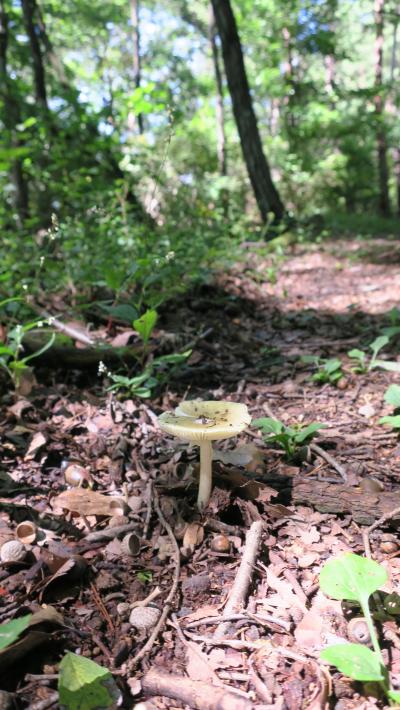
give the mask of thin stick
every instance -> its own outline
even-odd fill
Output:
[[[241,611],[244,605],[251,579],[260,543],[263,526],[262,521],[255,521],[252,524],[246,536],[246,540],[242,558],[232,589],[228,600],[225,606],[222,616],[223,619],[234,613]],[[226,621],[219,625],[214,634],[214,639],[219,639],[223,637],[227,631],[230,622]]]
[[[290,622],[285,621],[278,619],[271,615],[266,615],[262,617],[246,612],[244,613],[228,615],[223,617],[227,621],[236,621],[243,620],[263,626],[277,625],[289,632],[291,626]],[[198,627],[204,625],[219,624],[221,617],[219,616],[206,617],[186,624],[183,628],[184,630]]]
[[[347,473],[343,466],[327,452],[315,443],[310,443],[309,447],[312,451],[320,456],[336,470],[339,474],[345,483],[348,480]]]
[[[232,692],[227,692],[226,687],[222,687],[214,685],[201,681],[194,680],[176,675],[168,674],[152,669],[144,675],[141,682],[145,696],[162,696],[182,701],[183,704],[195,710],[230,710],[251,710],[254,704],[247,698],[238,696]]]
[[[130,671],[150,652],[159,634],[164,626],[178,587],[180,572],[180,550],[171,527],[165,518],[160,508],[159,503],[158,495],[155,489],[152,489],[154,507],[158,517],[162,525],[166,531],[171,541],[174,551],[174,555],[175,569],[171,589],[165,601],[161,616],[148,640],[141,650],[129,661],[128,667]]]
[[[81,542],[80,545],[84,546],[86,542],[87,543],[94,543],[104,541],[108,541],[113,539],[121,534],[133,530],[139,526],[139,522],[133,522],[135,523],[130,523],[120,526],[110,527],[87,534]]]

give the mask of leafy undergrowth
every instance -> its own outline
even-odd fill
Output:
[[[388,264],[372,259],[355,243],[336,242],[323,248],[296,249],[271,278],[270,259],[249,251],[246,263],[164,308],[149,342],[155,353],[190,348],[192,352],[158,399],[121,398],[105,390],[102,379],[69,371],[36,371],[39,382],[27,395],[5,394],[1,401],[0,544],[19,538],[25,546],[20,560],[0,564],[0,623],[23,617],[0,652],[0,687],[18,707],[58,707],[61,701],[75,707],[74,682],[84,686],[81,708],[111,697],[105,685],[88,687],[97,680],[114,678],[123,708],[133,707],[146,698],[146,708],[197,707],[194,700],[178,693],[177,677],[203,682],[214,691],[232,692],[237,708],[324,708],[385,708],[387,701],[378,684],[353,681],[321,660],[321,649],[353,640],[354,620],[362,615],[359,606],[327,598],[320,589],[319,574],[326,561],[345,552],[366,555],[365,526],[399,506],[400,453],[396,433],[378,422],[394,411],[383,394],[400,376],[384,369],[357,371],[348,353],[355,349],[371,354],[369,347],[388,327],[395,327],[400,285],[393,249]],[[196,510],[198,449],[161,433],[155,417],[178,406],[184,397],[245,402],[253,419],[269,421],[272,440],[256,427],[248,427],[236,440],[217,442],[214,464],[214,485],[210,503],[202,513]],[[258,551],[244,608],[220,628],[224,606],[232,588],[245,545],[246,533],[255,521],[262,524],[262,543]],[[398,540],[388,519],[369,534],[372,556],[388,572],[379,594],[399,591],[400,569]],[[373,610],[382,655],[395,690],[400,683],[400,647],[396,634],[396,608],[384,613],[375,592]],[[169,674],[175,700],[150,690],[146,671]],[[315,361],[340,360],[340,378],[315,380]],[[397,363],[398,340],[393,333],[378,358]],[[155,640],[148,642],[164,609],[167,615]],[[95,661],[102,669],[74,662],[77,655]],[[323,455],[325,451],[345,472],[347,481]],[[291,446],[282,446],[281,433],[292,432]],[[298,433],[314,422],[312,440]],[[116,332],[125,344],[122,326]]]

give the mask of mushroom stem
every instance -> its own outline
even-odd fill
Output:
[[[199,510],[202,510],[209,502],[212,486],[212,456],[213,458],[212,441],[206,440],[200,443],[200,469],[199,488],[197,502]]]

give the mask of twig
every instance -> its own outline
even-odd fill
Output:
[[[339,474],[344,482],[348,481],[347,473],[343,466],[327,452],[315,443],[310,443],[309,447],[312,451],[320,456],[336,470]]]
[[[162,696],[182,701],[186,705],[195,710],[236,710],[251,710],[254,705],[246,698],[240,697],[232,692],[227,692],[225,687],[221,687],[209,684],[202,681],[196,681],[176,675],[161,673],[151,669],[143,678],[141,682],[144,693],[150,696]]]
[[[94,543],[104,541],[108,541],[113,539],[121,534],[133,530],[138,527],[139,523],[138,521],[136,522],[130,523],[123,525],[114,527],[110,527],[87,534],[81,542],[83,547],[86,543]]]
[[[116,633],[115,632],[115,627],[108,611],[104,604],[98,591],[93,581],[90,585],[95,603],[101,615],[105,620],[112,634]]]
[[[145,607],[149,605],[149,603],[159,596],[162,592],[160,588],[159,587],[155,587],[155,588],[148,596],[141,600],[137,601],[130,605],[131,610],[132,609],[138,607]]]
[[[289,631],[291,626],[290,622],[285,621],[278,619],[270,615],[266,615],[262,617],[247,612],[237,614],[232,614],[224,617],[225,622],[245,620],[263,626],[277,625],[283,628],[287,631]],[[197,626],[216,624],[220,622],[221,617],[219,616],[206,617],[189,623],[183,627],[184,630],[199,627]]]
[[[95,345],[95,341],[83,332],[71,326],[63,324],[60,320],[52,316],[48,312],[44,311],[40,311],[39,314],[40,316],[49,321],[49,325],[53,326],[59,331],[67,335],[73,339],[82,343],[86,345],[91,346]]]
[[[44,700],[40,701],[37,702],[29,705],[30,709],[31,710],[45,710],[53,705],[58,702],[59,697],[58,692],[54,692]]]
[[[363,541],[366,555],[371,560],[372,556],[369,538],[370,534],[377,528],[384,524],[384,523],[400,514],[400,507],[397,507],[390,512],[383,515],[377,520],[362,532]]]
[[[198,641],[210,646],[222,646],[239,650],[260,650],[260,641],[254,642],[236,639],[214,639],[207,636],[186,633],[193,641]],[[270,653],[278,653],[283,656],[292,660],[296,660],[304,663],[308,661],[306,656],[290,650],[284,647],[278,646],[274,646],[270,643]],[[269,642],[265,641],[265,646],[267,650]],[[310,652],[309,653],[310,658],[316,655]]]
[[[143,538],[146,539],[148,532],[153,508],[152,503],[153,485],[151,480],[148,480],[146,487],[145,495],[145,499],[147,507],[146,517],[143,530]]]
[[[174,555],[175,569],[171,589],[165,601],[162,613],[159,620],[154,628],[152,633],[143,648],[129,661],[128,667],[130,671],[150,652],[159,634],[165,623],[178,587],[180,572],[180,550],[171,527],[165,518],[160,508],[159,503],[158,494],[150,485],[149,494],[152,489],[154,507],[160,521],[167,533],[171,541],[174,551]]]
[[[252,524],[246,536],[246,540],[242,558],[229,598],[225,606],[222,617],[224,619],[234,613],[241,611],[244,605],[252,575],[260,543],[263,526],[262,521],[255,521]],[[214,638],[219,639],[225,635],[229,625],[229,621],[223,621],[215,631]]]
[[[273,698],[270,692],[265,684],[262,680],[258,675],[256,671],[252,662],[250,660],[249,678],[257,693],[257,694],[263,702],[272,703]]]

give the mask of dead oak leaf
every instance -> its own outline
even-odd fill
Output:
[[[91,515],[98,516],[112,516],[113,510],[111,505],[114,499],[89,489],[76,488],[65,491],[52,500],[53,507],[60,508],[86,517]]]

